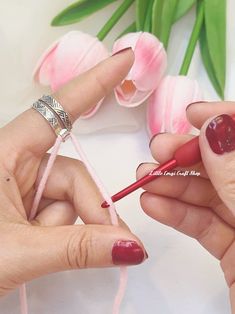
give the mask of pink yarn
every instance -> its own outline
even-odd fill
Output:
[[[116,211],[115,206],[111,198],[106,190],[104,186],[96,174],[95,170],[93,169],[76,138],[71,132],[70,137],[76,151],[85,165],[90,175],[96,184],[105,201],[110,204],[109,209],[108,207],[112,225],[118,225],[118,217]],[[58,136],[53,147],[52,151],[43,174],[36,192],[29,218],[30,221],[33,220],[37,213],[38,206],[39,204],[49,176],[57,155],[62,141],[62,137]],[[120,278],[119,287],[115,299],[113,306],[112,314],[119,314],[120,307],[125,291],[127,283],[127,266],[120,266]],[[20,296],[21,314],[28,314],[28,310],[26,289],[26,285],[24,283],[20,288]]]
[[[21,314],[28,314],[28,310],[27,297],[26,289],[26,285],[25,283],[21,285],[19,289],[19,293],[20,303]]]

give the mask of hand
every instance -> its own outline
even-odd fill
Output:
[[[187,170],[194,170],[200,172],[200,176],[163,176],[143,187],[146,191],[141,196],[141,205],[146,214],[160,222],[170,226],[194,238],[221,262],[226,281],[230,289],[230,295],[233,312],[235,314],[235,122],[228,116],[216,117],[224,113],[235,114],[235,103],[229,102],[221,103],[199,103],[191,104],[187,109],[187,116],[191,124],[196,128],[201,129],[199,141],[202,158],[202,162]],[[172,158],[174,151],[185,142],[191,139],[192,135],[176,135],[164,133],[155,136],[151,142],[150,147],[153,157],[160,163]],[[154,164],[142,164],[137,171],[137,178],[141,177],[157,166]]]
[[[45,166],[48,156],[47,151],[55,141],[55,134],[45,119],[33,109],[29,109],[0,130],[0,205],[0,296],[5,294],[24,282],[48,273],[77,268],[110,266],[124,264],[137,264],[142,262],[146,257],[143,246],[137,238],[133,235],[125,224],[120,220],[121,227],[112,227],[108,211],[101,208],[102,198],[90,176],[82,163],[78,160],[59,156],[56,161],[46,186],[39,208],[38,214],[32,222],[27,221],[31,208],[36,186]],[[134,59],[132,51],[128,50],[109,58],[91,70],[72,81],[57,92],[54,96],[71,116],[74,122],[80,114],[88,110],[122,81],[129,71]],[[86,225],[69,226],[75,222],[78,215]]]

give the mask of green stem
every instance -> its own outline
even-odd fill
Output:
[[[199,4],[198,11],[196,19],[190,38],[188,46],[186,50],[182,65],[180,70],[179,75],[187,75],[191,62],[195,49],[200,33],[203,24],[204,16],[204,2],[205,1],[201,0]]]
[[[132,4],[135,1],[133,0],[124,0],[123,2],[117,9],[110,18],[105,24],[99,32],[98,31],[97,38],[101,41],[105,40],[104,39],[110,31],[116,24],[123,15]]]
[[[134,22],[128,26],[117,38],[117,39],[123,36],[128,33],[135,32],[136,32],[136,22]]]

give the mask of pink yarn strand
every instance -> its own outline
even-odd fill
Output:
[[[105,188],[96,174],[95,171],[89,162],[80,145],[73,134],[71,134],[71,139],[78,154],[81,158],[81,159],[84,163],[89,173],[103,196],[105,201],[109,204],[110,204],[109,208],[110,218],[111,216],[111,221],[113,225],[118,225],[118,218],[116,212],[115,206],[111,198]]]
[[[105,201],[109,204],[110,204],[109,209],[112,224],[117,226],[118,224],[118,217],[116,211],[115,206],[110,196],[96,174],[94,169],[93,168],[90,164],[75,136],[71,134],[70,133],[71,139],[78,154],[84,163],[89,173],[99,189]],[[127,268],[126,266],[122,266],[121,268],[120,266],[120,278],[118,291],[116,295],[113,307],[113,309],[112,313],[114,314],[118,314],[120,310],[120,308],[125,292],[127,284]]]
[[[85,165],[89,173],[96,184],[102,195],[105,201],[110,204],[109,208],[109,212],[112,224],[118,226],[118,217],[116,211],[115,206],[111,198],[105,188],[96,174],[94,169],[90,164],[88,160],[76,138],[71,132],[70,134],[71,140],[74,146],[76,151]],[[52,151],[41,179],[37,190],[35,195],[31,211],[29,217],[29,222],[36,216],[38,207],[49,176],[57,155],[62,141],[62,137],[58,136],[53,147]],[[112,314],[118,314],[120,310],[121,303],[124,295],[127,283],[127,267],[123,266],[120,269],[120,279],[118,291],[116,295],[113,307]],[[27,297],[26,290],[26,286],[24,283],[20,288],[20,294],[21,314],[28,314]]]
[[[28,308],[27,297],[26,288],[26,284],[22,284],[19,289],[19,293],[20,303],[21,314],[28,314]]]
[[[126,289],[128,277],[127,268],[126,266],[122,266],[121,268],[120,266],[120,272],[119,287],[117,292],[115,298],[113,306],[112,314],[119,314],[121,304],[123,300]]]
[[[38,207],[48,178],[50,174],[52,168],[59,150],[62,139],[60,136],[58,136],[53,147],[52,152],[50,156],[45,169],[34,198],[33,203],[29,217],[29,221],[31,221],[36,215]],[[26,291],[26,284],[24,284],[20,286],[19,291],[20,304],[21,314],[28,314],[27,294]]]
[[[36,215],[39,204],[47,181],[54,163],[60,147],[62,140],[63,139],[59,136],[58,136],[53,147],[51,154],[48,161],[42,177],[40,181],[39,185],[36,192],[32,207],[29,218],[30,221],[33,220]]]

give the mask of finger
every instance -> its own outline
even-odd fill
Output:
[[[211,181],[221,200],[226,206],[223,207],[215,205],[214,208],[216,212],[224,217],[225,220],[235,225],[235,176],[234,172],[235,158],[235,128],[233,119],[228,115],[222,115],[208,120],[202,127],[199,139],[200,148],[203,162]]]
[[[82,162],[76,159],[66,157],[62,156],[58,156],[55,162],[45,187],[43,194],[43,198],[53,199],[61,201],[67,201],[72,204],[77,214],[87,225],[92,223],[99,224],[111,224],[110,216],[108,209],[101,208],[101,203],[103,202],[103,198],[94,182],[90,176],[86,168]],[[40,180],[46,166],[48,154],[43,160],[40,166],[37,179],[36,186]]]
[[[61,156],[57,156],[57,157],[43,192],[43,204],[47,200],[57,200],[62,202],[61,207],[64,202],[69,202],[73,207],[76,215],[80,217],[85,224],[111,224],[111,220],[109,210],[101,208],[101,203],[103,202],[103,198],[83,163],[77,159]],[[44,171],[49,155],[47,154],[44,159],[43,159],[39,168],[37,180],[34,188],[36,188]],[[125,228],[129,229],[127,225],[119,218],[119,225]],[[35,193],[31,193],[31,201],[27,209],[31,210],[34,194]],[[58,217],[58,219],[63,219],[63,217]],[[44,216],[44,217],[46,221],[46,216]]]
[[[83,113],[90,109],[101,99],[111,92],[115,86],[119,84],[125,77],[129,71],[134,61],[134,55],[131,49],[128,49],[103,61],[92,69],[83,74],[71,81],[59,90],[54,96],[62,105],[72,118],[73,122]],[[3,128],[2,133],[3,145],[9,146],[9,143],[13,145],[14,151],[18,156],[21,153],[25,153],[25,150],[37,155],[43,155],[53,144],[55,140],[55,135],[49,124],[47,122],[38,112],[33,109],[29,109],[23,113]]]
[[[233,241],[235,236],[235,230],[232,228],[221,219],[211,210],[207,208],[192,205],[177,200],[164,197],[145,192],[141,197],[141,205],[146,214],[158,221],[164,224],[168,225],[185,234],[196,239],[213,255],[219,259],[221,259],[226,251]]]
[[[212,202],[214,204],[217,193],[212,185],[209,180],[199,177],[187,175],[186,176],[178,175],[171,176],[165,174],[142,187],[144,188],[145,191],[159,195],[175,198],[181,201],[185,202],[199,206],[211,207]],[[142,164],[137,171],[137,179],[141,178],[155,168],[156,166],[152,164]]]
[[[31,224],[35,225],[46,226],[55,226],[66,225],[70,225],[74,224],[77,218],[77,213],[76,213],[72,204],[66,201],[56,201],[42,209],[31,223]]]
[[[226,101],[222,102],[206,102],[194,103],[188,106],[186,112],[187,117],[191,124],[195,127],[199,129],[200,129],[205,121],[211,117],[225,113],[230,114],[234,114],[235,112],[235,103],[230,101]]]
[[[168,133],[159,133],[153,137],[150,143],[150,149],[153,157],[160,163],[162,163],[172,158],[177,148],[178,148],[185,143],[193,138],[195,136],[189,134],[185,135],[180,135]],[[189,170],[194,170],[198,172],[200,172],[200,176],[206,178],[208,178],[207,174],[202,163],[197,164],[187,168]]]
[[[146,257],[146,253],[142,244],[135,236],[128,231],[119,227],[94,225],[47,227],[43,227],[23,225],[12,230],[12,236],[10,239],[10,233],[8,229],[8,241],[4,242],[1,248],[1,262],[10,267],[6,270],[10,272],[9,279],[16,274],[19,281],[24,282],[49,273],[66,270],[96,267],[108,267],[118,265],[135,265],[144,261]],[[31,261],[27,264],[25,261]]]

